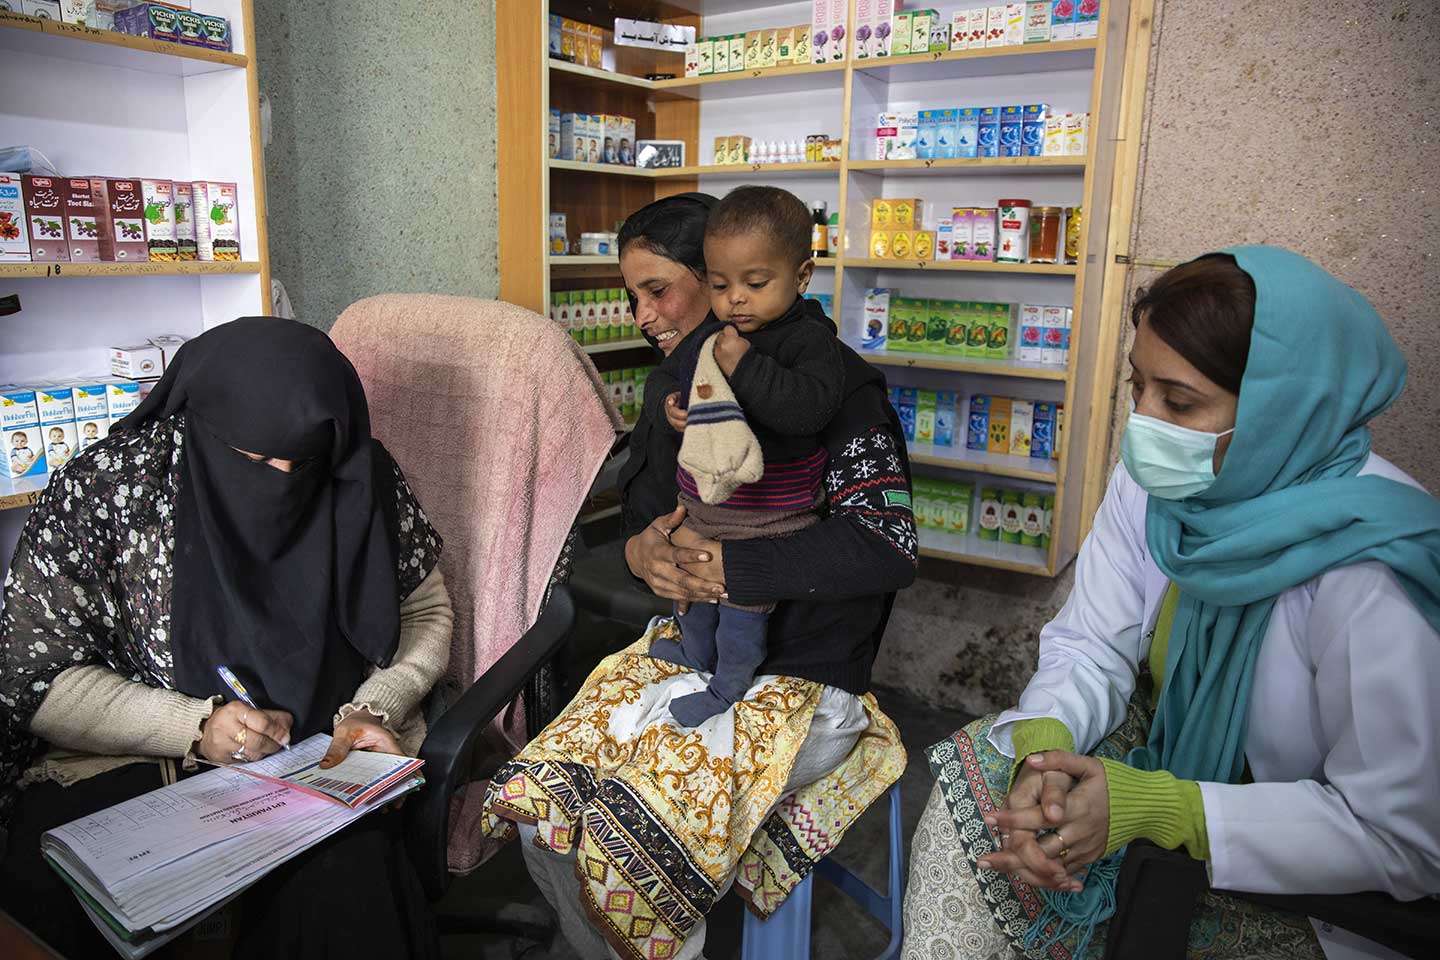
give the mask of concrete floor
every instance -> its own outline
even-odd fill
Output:
[[[901,783],[905,850],[933,783],[922,751],[973,718],[931,708],[901,692],[876,688],[876,696],[885,711],[899,727],[910,759]],[[472,915],[478,912],[493,913],[495,906],[503,902],[507,913],[529,919],[544,919],[546,905],[526,874],[518,845],[513,843],[478,872],[456,881],[440,907],[441,914]],[[867,960],[881,953],[889,940],[886,929],[858,910],[845,895],[824,881],[816,883],[812,921],[812,956],[829,960]],[[850,830],[834,857],[877,890],[885,889],[889,849],[888,802],[874,804]],[[575,956],[559,937],[549,948],[529,948],[509,939],[483,935],[446,935],[444,942],[445,958],[472,960],[559,960]],[[733,895],[725,897],[709,915],[706,957],[710,960],[739,960],[743,904]]]

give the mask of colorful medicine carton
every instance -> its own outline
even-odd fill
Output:
[[[72,387],[62,383],[38,387],[35,392],[38,420],[44,445],[47,468],[52,471],[64,465],[78,449]]]
[[[966,449],[984,452],[988,444],[991,397],[983,394],[975,394],[970,397],[966,436]]]
[[[778,30],[773,29],[762,30],[761,39],[760,66],[764,68],[774,67],[778,65]]]
[[[142,179],[141,184],[148,251],[148,259],[152,261],[175,261],[179,260],[176,233],[176,219],[174,205],[174,188],[171,181]]]
[[[1004,46],[1006,31],[1006,4],[987,6],[985,44],[987,48]]]
[[[976,140],[977,146],[976,157],[998,157],[1000,145],[1000,107],[980,107],[978,111]]]
[[[937,116],[941,111],[933,110],[920,110],[918,114],[917,136],[915,148],[917,159],[932,159],[936,158]]]
[[[1098,21],[1100,4],[1096,2],[1087,2],[1083,1],[1076,4],[1074,39],[1095,39],[1098,34]]]
[[[899,391],[899,402],[897,411],[901,424],[904,437],[907,443],[915,441],[918,392],[916,388],[902,387]]]
[[[1007,490],[1001,492],[1001,518],[1000,541],[1006,543],[1017,544],[1021,543],[1022,520],[1021,516],[1023,496],[1019,491]]]
[[[196,227],[198,259],[202,261],[239,261],[241,257],[237,184],[231,182],[197,181],[192,183]]]
[[[966,302],[966,338],[964,354],[968,358],[983,359],[988,357],[989,314],[988,305],[982,302]]]
[[[935,395],[936,407],[933,444],[937,446],[949,448],[954,445],[956,406],[956,396],[954,392],[948,391],[938,391]]]
[[[988,8],[981,6],[967,11],[966,39],[968,49],[981,49],[986,46],[987,32]]]
[[[77,437],[79,446],[82,450],[108,436],[108,402],[106,396],[106,385],[102,382],[79,380],[71,383],[74,405]]]
[[[986,450],[991,453],[1010,454],[1010,430],[1012,410],[1012,401],[1008,398],[991,396],[990,401],[990,414],[988,428]]]
[[[972,487],[968,484],[956,484],[951,487],[946,520],[946,528],[949,533],[963,535],[968,533],[971,525]]]
[[[1047,114],[1043,133],[1042,156],[1063,156],[1065,148],[1064,133],[1064,115]]]
[[[1034,402],[1029,455],[1033,459],[1050,460],[1054,451],[1056,416],[1056,408],[1053,403],[1043,402]]]
[[[100,260],[99,241],[99,229],[90,179],[70,178],[66,180],[66,198],[64,214],[68,244],[68,258],[73,262],[95,262]]]
[[[972,213],[973,220],[971,238],[968,248],[969,254],[965,259],[988,261],[995,260],[995,244],[997,233],[997,210],[993,208],[973,208]]]
[[[958,10],[953,13],[950,29],[950,42],[949,49],[953,51],[965,50],[969,48],[968,35],[969,10]]]
[[[909,49],[911,54],[928,52],[930,47],[931,27],[933,19],[938,16],[933,10],[922,9],[913,11],[911,17],[911,35]]]
[[[30,259],[35,262],[69,262],[70,256],[65,225],[65,212],[68,196],[68,181],[59,177],[24,175],[20,177],[25,214],[24,220],[29,236]]]
[[[1030,0],[1026,5],[1026,13],[1024,33],[1024,42],[1027,44],[1049,42],[1051,32],[1051,0]]]
[[[1066,334],[1066,307],[1051,305],[1041,307],[1041,362],[1053,366],[1065,366],[1068,361],[1068,344]]]
[[[1005,12],[1006,31],[1003,43],[1008,46],[1024,45],[1026,14],[1026,3],[1022,2],[1006,3]]]
[[[907,55],[911,52],[912,24],[912,13],[907,11],[895,12],[891,21],[891,52],[893,56],[900,56]]]
[[[999,144],[998,155],[1002,157],[1016,157],[1021,156],[1023,125],[1023,107],[1018,104],[1000,107],[999,118]]]
[[[956,127],[955,136],[956,151],[955,156],[959,158],[975,158],[978,154],[980,109],[972,107],[967,107],[954,110]]]
[[[1000,537],[1001,523],[1001,492],[997,487],[983,487],[980,492],[980,500],[975,523],[977,537],[982,540],[998,541]]]
[[[811,26],[804,24],[794,27],[794,38],[791,48],[792,54],[790,63],[795,64],[808,64],[811,60]]]
[[[152,39],[180,42],[179,11],[170,6],[157,3],[140,3],[134,6],[116,12],[114,16],[115,32]]]
[[[890,327],[890,302],[893,291],[887,288],[873,288],[866,291],[862,318],[861,348],[868,350],[885,349]]]
[[[1051,7],[1051,26],[1050,39],[1054,41],[1071,40],[1075,38],[1075,0],[1052,0]]]
[[[1048,104],[1027,104],[1022,109],[1021,156],[1043,156],[1045,128],[1048,114]]]
[[[729,62],[730,72],[742,71],[745,67],[746,37],[743,33],[729,35]]]
[[[939,159],[953,159],[960,156],[958,142],[959,110],[954,107],[941,110],[933,111],[935,118],[935,135],[934,156]]]
[[[1011,328],[1013,321],[1011,305],[1007,303],[991,303],[989,307],[987,326],[987,359],[1004,360],[1009,358],[1010,350]]]
[[[951,218],[946,218],[937,222],[934,259],[939,260],[949,260],[954,258],[954,251],[953,244],[954,230]]]
[[[20,174],[0,172],[0,263],[11,262],[31,262],[29,235]]]
[[[7,455],[7,475],[13,479],[26,476],[44,475],[47,468],[37,410],[35,390],[27,387],[5,386],[0,388],[0,434],[4,437]]]
[[[190,10],[181,10],[176,12],[177,31],[180,44],[201,47],[206,46],[206,35],[203,16]]]
[[[917,393],[915,431],[915,442],[923,444],[933,444],[934,440],[935,417],[936,411],[936,395],[935,391],[919,390]]]
[[[1031,452],[1031,439],[1033,419],[1033,402],[1018,399],[1012,401],[1009,450],[1010,455],[1030,457]]]
[[[1045,530],[1045,518],[1044,499],[1040,493],[1029,492],[1022,494],[1021,524],[1021,544],[1040,548]]]
[[[947,301],[947,322],[944,352],[952,356],[964,356],[970,321],[970,308],[967,301]]]
[[[1042,321],[1042,306],[1037,304],[1021,304],[1019,310],[1016,358],[1019,362],[1042,363],[1043,338]]]
[[[1071,156],[1084,156],[1087,152],[1089,113],[1066,114],[1064,118],[1063,134],[1064,138],[1064,155]]]
[[[148,260],[148,246],[146,240],[143,198],[138,180],[127,180],[94,178],[90,180],[99,236],[99,252],[102,260],[110,262],[143,262]]]

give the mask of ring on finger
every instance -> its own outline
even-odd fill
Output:
[[[250,759],[242,746],[231,754],[231,759],[240,762],[248,762]]]
[[[246,743],[248,734],[248,729],[242,726],[233,736],[234,741],[237,743],[242,751]]]

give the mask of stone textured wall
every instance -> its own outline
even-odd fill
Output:
[[[300,319],[325,329],[354,300],[382,292],[430,292],[492,297],[498,293],[498,219],[496,205],[494,0],[443,3],[438,0],[407,0],[402,10],[343,0],[255,0],[260,90],[271,102],[273,134],[266,155],[270,249],[274,275],[284,283]]]
[[[1419,0],[1379,0],[1366,6],[1328,9],[1295,0],[1238,0],[1221,6],[1189,0],[1158,0],[1156,13],[1133,249],[1135,257],[1177,261],[1235,243],[1275,243],[1305,254],[1372,299],[1410,360],[1409,386],[1399,404],[1375,422],[1375,448],[1433,490],[1440,490],[1440,447],[1433,442],[1440,417],[1440,354],[1435,347],[1440,317],[1440,78],[1434,51],[1440,47],[1440,6]],[[951,564],[924,564],[919,584],[900,596],[875,675],[877,682],[909,689],[940,705],[975,714],[1012,704],[1034,664],[1038,630],[1063,603],[1073,582],[1073,567],[1054,582]],[[1137,268],[1132,275],[1137,286],[1154,278],[1158,270]],[[1111,406],[1116,431],[1125,406],[1122,394]]]

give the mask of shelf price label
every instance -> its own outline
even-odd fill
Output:
[[[11,27],[38,31],[42,29],[42,21],[38,18],[24,15],[7,10],[0,10],[0,25]]]

